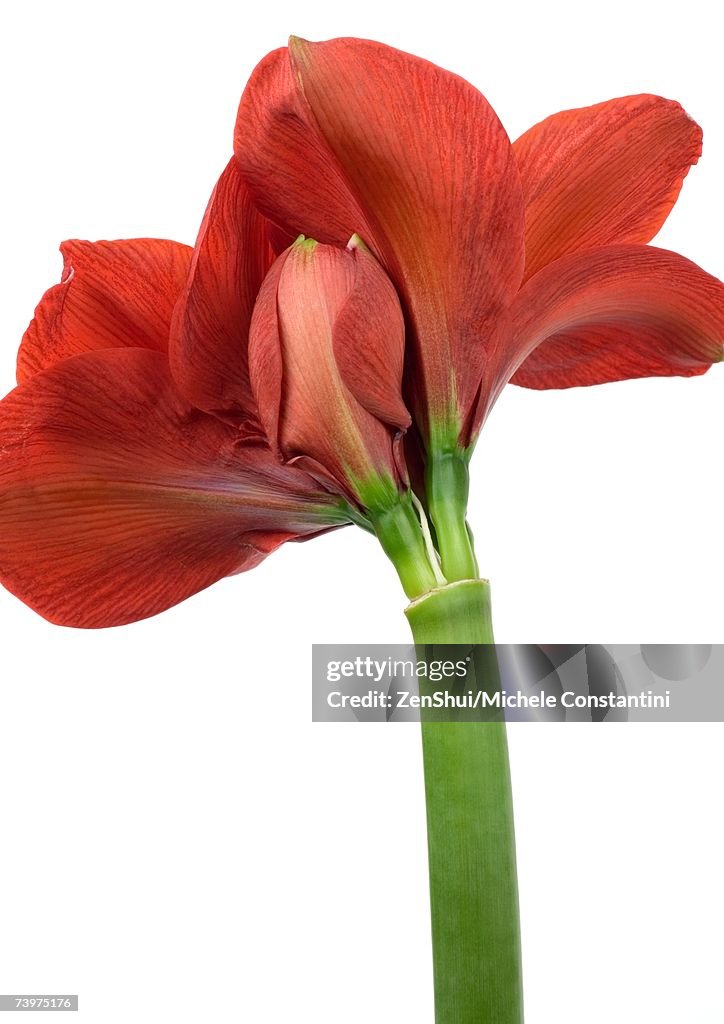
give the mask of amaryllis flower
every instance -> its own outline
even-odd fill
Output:
[[[115,625],[157,613],[221,578],[255,566],[283,541],[310,536],[348,521],[344,502],[297,468],[282,465],[262,440],[245,441],[238,427],[193,407],[170,373],[166,351],[173,308],[187,278],[193,251],[174,242],[141,239],[117,242],[66,242],[64,280],[45,293],[22,343],[18,361],[19,385],[0,405],[0,575],[5,586],[47,618],[62,624],[93,627]],[[253,403],[236,411],[254,419]]]
[[[510,379],[533,388],[564,387],[646,375],[698,374],[724,355],[724,287],[682,256],[644,246],[661,227],[700,148],[701,133],[678,104],[653,96],[634,96],[552,116],[511,145],[497,116],[481,94],[467,82],[423,60],[373,42],[345,38],[314,44],[293,38],[288,48],[273,51],[256,69],[242,98],[236,128],[236,157],[258,207],[281,229],[340,245],[356,231],[382,262],[398,288],[407,318],[410,367],[406,393],[428,452],[468,450],[503,385]]]
[[[252,564],[283,539],[305,536],[350,520],[373,526],[388,552],[428,567],[405,584],[409,594],[432,583],[474,577],[478,573],[465,521],[468,459],[481,424],[508,380],[538,388],[571,386],[645,375],[701,373],[724,353],[724,285],[681,256],[646,245],[670,210],[688,168],[698,157],[701,133],[677,104],[652,96],[631,97],[556,115],[530,130],[513,146],[485,98],[465,81],[425,61],[370,41],[340,39],[316,45],[297,40],[261,61],[243,95],[236,124],[235,153],[214,190],[194,249],[157,240],[67,244],[65,279],[45,295],[20,349],[17,390],[1,406],[0,438],[3,442],[0,571],[8,586],[51,619],[101,625],[153,613],[219,577]],[[300,249],[287,249],[299,234],[318,240],[305,279]],[[413,512],[399,441],[406,430],[407,457],[420,501]],[[254,320],[257,327],[250,361],[249,330],[262,281],[267,280]],[[434,528],[421,548],[425,506]],[[368,245],[351,254],[345,248],[353,235]],[[180,553],[193,534],[196,554]],[[109,527],[103,532],[101,508],[108,507]],[[114,585],[125,596],[111,603]]]

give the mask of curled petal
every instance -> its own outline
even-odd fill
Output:
[[[197,408],[241,422],[253,423],[256,419],[248,372],[248,331],[255,298],[273,259],[268,222],[258,213],[251,200],[236,163],[233,158],[223,172],[210,199],[195,247],[189,275],[174,315],[169,350],[171,369],[179,388]]]
[[[117,349],[74,357],[34,376],[0,404],[0,578],[8,588],[46,618],[64,625],[97,627],[121,624],[158,613],[224,576],[253,566],[284,540],[313,534],[342,521],[337,500],[324,492],[302,472],[280,464],[267,448],[239,444],[234,428],[191,407],[173,385],[164,355],[143,350]]]
[[[509,364],[500,377],[519,368],[512,382],[537,389],[572,387],[647,376],[697,375],[724,358],[724,284],[676,253],[647,246],[621,246],[572,254],[543,269],[523,287],[513,310],[514,331]]]
[[[580,109],[562,111],[533,126],[513,144],[523,186],[526,206],[526,279],[557,258],[577,250],[626,243],[647,243],[658,232],[678,197],[686,173],[701,155],[702,131],[678,103],[652,95],[637,95],[619,98]]]
[[[122,347],[142,347],[160,351],[166,351],[172,312],[188,273],[192,252],[189,247],[172,241],[142,238],[125,240],[92,242],[73,240],[61,244],[64,266],[61,282],[46,291],[22,340],[18,356],[17,371],[18,382],[22,383],[35,373],[71,356],[100,349]]]
[[[402,398],[405,329],[401,308],[392,283],[381,270],[376,260],[362,249],[355,249],[355,282],[336,318],[333,329],[333,352],[341,378],[360,405],[380,421],[400,430],[406,430],[412,421]]]
[[[485,343],[499,314],[515,293],[523,270],[523,212],[519,178],[510,143],[498,119],[482,95],[462,79],[427,62],[378,43],[355,39],[337,39],[315,45],[296,39],[290,43],[291,74],[282,54],[271,54],[250,79],[238,113],[235,153],[258,204],[275,223],[341,245],[356,231],[368,244],[390,275],[404,304],[411,341],[412,396],[422,428],[428,436],[442,423],[449,434],[458,431],[477,393],[486,357]]]

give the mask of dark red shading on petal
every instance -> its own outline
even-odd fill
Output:
[[[647,376],[692,376],[705,372],[712,363],[724,359],[724,284],[676,253],[647,246],[622,246],[573,254],[546,267],[523,287],[513,310],[514,333],[509,372],[520,366],[512,379],[515,384],[537,389],[574,387]]]
[[[326,242],[344,244],[355,231],[368,244],[390,274],[404,302],[414,349],[412,394],[425,430],[430,419],[464,419],[477,392],[485,358],[485,342],[502,308],[511,300],[519,283],[523,264],[523,208],[517,169],[508,138],[485,98],[464,80],[425,61],[377,43],[353,39],[338,39],[314,45],[296,39],[289,47],[298,88],[280,53],[271,54],[253,74],[239,108],[235,152],[247,181],[267,216],[290,230],[298,230]]]
[[[239,445],[234,428],[191,407],[175,388],[164,355],[142,350],[116,349],[74,357],[34,376],[0,404],[0,579],[13,592],[46,618],[61,624],[86,627],[110,626],[137,620],[164,610],[226,575],[254,566],[283,540],[318,532],[339,521],[332,499],[300,472],[281,465],[266,447]]]
[[[283,229],[267,221],[268,229],[268,238],[274,253],[278,256],[285,251],[295,240],[297,235]]]
[[[173,318],[169,355],[172,372],[180,389],[197,408],[241,422],[257,422],[250,388],[248,368],[248,329],[257,293],[274,257],[269,237],[269,225],[254,207],[237,165],[232,158],[220,177],[209,202],[195,247],[188,279]]]
[[[122,347],[142,347],[160,351],[166,351],[173,308],[186,279],[192,255],[192,248],[173,241],[141,238],[124,240],[91,242],[77,240],[65,241],[60,247],[64,262],[61,282],[46,291],[22,340],[17,361],[17,381],[22,383],[34,374],[68,357],[100,349]]]
[[[679,195],[685,175],[701,154],[702,131],[678,103],[651,95],[636,95],[615,99],[584,108],[558,112],[531,128],[513,144],[520,171],[526,204],[526,279],[557,258],[574,251],[623,243],[647,243],[658,232]]]

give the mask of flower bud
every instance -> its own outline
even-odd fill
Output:
[[[261,420],[271,444],[285,460],[301,460],[306,469],[364,509],[381,510],[396,503],[406,479],[398,442],[411,421],[401,396],[404,349],[404,321],[395,289],[379,264],[355,236],[345,250],[300,237],[275,263],[262,286],[252,318],[249,346],[250,377]]]

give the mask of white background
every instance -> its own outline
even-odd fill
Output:
[[[252,574],[228,580],[160,617],[127,628],[93,633],[53,628],[5,592],[0,593],[0,992],[78,992],[87,1024],[214,1021],[432,1024],[432,1004],[421,765],[415,727],[314,726],[310,721],[310,643],[408,640],[396,578],[372,540],[352,529],[279,552]],[[60,239],[159,235],[192,243],[210,188],[228,158],[237,99],[255,62],[292,32],[314,39],[346,34],[368,36],[423,55],[464,75],[486,93],[513,137],[549,112],[645,90],[679,99],[705,129],[705,152],[659,240],[724,278],[724,134],[721,38],[713,4],[619,1],[595,7],[561,1],[490,5],[395,3],[110,3],[37,2],[5,8],[0,58],[3,144],[0,390],[11,389],[16,345],[42,291],[60,276]],[[471,517],[483,571],[493,579],[498,639],[513,642],[724,642],[721,456],[724,427],[724,371],[698,379],[632,382],[569,392],[507,390],[486,429],[475,458]],[[724,837],[721,821],[724,726],[519,727],[512,730],[528,1024],[720,1024]]]

